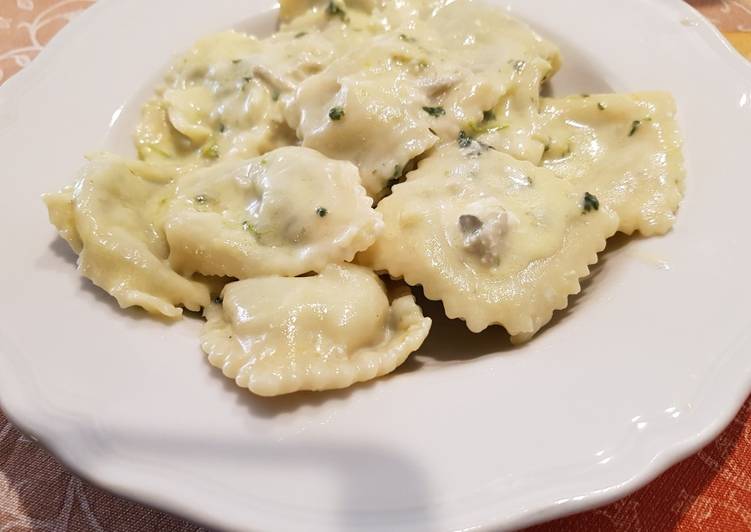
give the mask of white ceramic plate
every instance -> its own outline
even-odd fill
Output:
[[[555,93],[667,89],[677,96],[688,167],[687,192],[674,232],[661,239],[616,239],[582,294],[534,342],[512,349],[499,329],[474,337],[460,323],[437,319],[431,339],[412,362],[394,376],[338,393],[310,394],[270,400],[250,397],[209,366],[198,346],[199,320],[189,318],[169,327],[136,311],[121,312],[105,294],[77,276],[72,255],[48,223],[39,195],[69,182],[89,149],[108,148],[129,153],[135,111],[171,57],[203,34],[232,26],[268,33],[275,22],[273,7],[265,1],[102,0],[67,28],[31,66],[0,89],[1,210],[0,393],[3,409],[22,430],[37,437],[75,471],[110,490],[214,526],[232,529],[305,530],[357,529],[438,530],[521,526],[610,501],[632,491],[713,438],[732,417],[751,388],[748,198],[751,194],[747,153],[751,136],[751,70],[707,22],[679,0],[634,0],[627,2],[518,0],[500,3],[561,45],[566,64],[554,83]],[[428,303],[427,311],[439,317],[440,306]]]

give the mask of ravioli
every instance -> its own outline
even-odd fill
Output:
[[[544,76],[555,70],[559,64],[558,50],[521,23],[479,2],[459,0],[437,10],[425,18],[387,31],[332,63],[321,73],[310,77],[301,84],[286,111],[288,121],[304,144],[331,157],[353,161],[360,170],[365,187],[372,196],[380,198],[389,181],[399,178],[411,160],[421,155],[441,139],[454,138],[460,130],[483,121],[487,111],[497,106],[504,95],[516,91],[519,61],[529,61],[538,73],[536,90]],[[536,100],[524,104],[537,108]]]
[[[275,148],[296,143],[295,135],[285,122],[282,112],[286,100],[303,79],[318,72],[334,58],[338,46],[356,41],[357,37],[345,26],[331,28],[324,32],[280,32],[263,40],[235,31],[227,31],[201,40],[172,66],[158,95],[144,106],[136,137],[136,143],[141,157],[146,160],[179,159],[208,164],[217,159],[227,157],[239,159],[253,157]]]
[[[170,247],[169,259],[173,268],[184,275],[196,273],[243,278],[265,275],[298,275],[313,271],[321,271],[327,264],[351,260],[356,253],[370,246],[383,228],[381,216],[371,207],[372,201],[361,186],[357,170],[351,163],[331,160],[312,150],[300,147],[284,147],[252,160],[224,162],[181,177],[177,184],[176,198],[169,205],[165,220],[165,234]]]
[[[429,332],[431,320],[423,316],[412,295],[395,294],[391,303],[382,283],[372,271],[356,265],[328,265],[319,275],[294,278],[271,276],[234,282],[224,288],[222,306],[216,305],[206,311],[207,320],[201,343],[211,363],[240,386],[262,396],[271,396],[303,390],[319,391],[342,388],[387,374],[403,363],[410,353],[418,349]]]
[[[422,97],[414,82],[405,76],[397,62],[401,60],[400,49],[407,46],[390,35],[377,37],[370,46],[336,62],[320,74],[311,77],[301,84],[289,109],[288,120],[302,139],[302,144],[334,158],[351,161],[358,167],[366,190],[374,197],[378,197],[389,179],[400,177],[404,166],[412,159],[433,146],[438,139],[430,130],[428,115],[421,109],[428,104],[427,98]],[[362,64],[371,64],[367,69]]]
[[[122,159],[113,155],[103,154],[93,158],[81,173],[73,186],[65,187],[61,192],[44,196],[52,223],[57,227],[61,235],[79,255],[78,264],[80,273],[115,297],[121,307],[139,306],[150,312],[174,318],[182,314],[181,306],[196,311],[210,302],[209,289],[203,284],[178,275],[170,267],[167,261],[168,247],[160,224],[173,189],[171,183],[173,172]]]
[[[470,331],[479,332],[492,324],[501,324],[519,341],[528,338],[549,321],[554,310],[566,308],[568,296],[580,290],[579,279],[588,273],[588,265],[597,261],[597,253],[604,248],[606,239],[616,231],[618,218],[605,207],[597,206],[592,196],[555,176],[551,171],[513,158],[466,137],[461,137],[460,142],[443,145],[421,162],[417,170],[408,174],[406,182],[395,186],[392,194],[381,201],[376,209],[384,216],[385,230],[374,246],[359,256],[358,262],[403,279],[410,285],[422,285],[427,298],[442,301],[448,317],[464,319]]]
[[[168,317],[203,308],[207,322],[200,342],[210,361],[243,388],[263,396],[340,388],[389,373],[420,347],[431,327],[406,285],[421,285],[427,298],[442,301],[447,316],[464,320],[473,333],[501,324],[516,344],[531,339],[580,288],[580,282],[614,233],[664,234],[671,229],[683,194],[684,169],[674,103],[669,95],[658,92],[542,98],[544,84],[562,67],[558,47],[500,9],[481,0],[279,0],[279,30],[265,39],[229,30],[202,39],[176,59],[144,107],[134,138],[140,162],[105,154],[95,157],[72,186],[44,197],[52,224],[79,255],[79,271],[114,296],[122,307],[135,305]],[[380,273],[398,280],[385,287]]]
[[[665,93],[639,93],[630,95],[606,94],[543,100],[544,125],[541,132],[549,146],[542,164],[577,186],[586,188],[598,197],[601,203],[615,211],[620,219],[619,231],[628,234],[638,231],[645,236],[666,233],[672,227],[683,192],[684,171],[680,137],[675,117],[675,106],[672,97]]]
[[[509,66],[513,71],[512,82],[508,90],[494,107],[483,114],[482,120],[470,123],[466,129],[483,142],[509,154],[520,160],[526,160],[539,165],[546,150],[547,141],[539,132],[543,126],[544,118],[540,111],[540,91],[543,83],[551,77],[558,67],[552,67],[549,61],[539,58],[527,58],[510,61]]]

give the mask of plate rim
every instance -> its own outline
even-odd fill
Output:
[[[0,398],[0,407],[7,418],[19,431],[29,436],[46,450],[68,470],[95,486],[116,495],[196,523],[226,529],[228,523],[203,513],[195,506],[177,497],[163,496],[156,490],[118,482],[114,475],[100,472],[96,459],[87,460],[70,448],[75,438],[56,437],[71,433],[63,429],[62,415],[54,415],[41,394],[29,394],[22,384],[34,384],[11,378],[10,367],[14,365],[2,347],[0,353]],[[715,439],[733,420],[751,393],[751,363],[744,372],[738,375],[738,386],[725,386],[721,392],[715,387],[714,395],[725,397],[723,410],[709,417],[709,421],[692,415],[693,424],[683,430],[691,434],[687,437],[673,437],[657,451],[644,447],[649,459],[629,462],[634,473],[615,485],[558,501],[545,507],[522,511],[512,516],[496,515],[470,530],[494,530],[526,527],[609,504],[640,489],[677,463],[694,454]],[[64,49],[74,37],[79,27],[94,23],[116,0],[98,0],[57,33],[30,64],[0,85],[0,104],[13,98]],[[662,0],[662,4],[686,14],[705,45],[722,55],[725,60],[717,65],[733,71],[743,70],[751,74],[751,63],[741,55],[714,25],[684,0]],[[734,346],[751,345],[751,332],[746,332],[734,340]],[[112,453],[107,459],[119,467],[127,467],[128,463]],[[259,522],[250,526],[262,529],[269,524]],[[635,454],[633,450],[624,450],[628,454]],[[719,401],[706,401],[715,405]]]

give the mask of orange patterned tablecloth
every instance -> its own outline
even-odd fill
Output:
[[[613,530],[627,532],[662,530],[716,530],[720,531],[751,530],[751,398],[730,425],[715,441],[694,456],[676,465],[647,486],[630,496],[602,508],[535,527],[534,532]],[[169,515],[115,496],[94,487],[70,473],[43,449],[17,431],[0,412],[0,532],[50,531],[63,532],[96,530],[132,532],[167,531],[198,531],[202,528]],[[93,0],[0,0],[0,83],[31,61],[38,52],[67,21],[91,4]],[[739,50],[751,59],[751,0],[689,0],[722,30]]]

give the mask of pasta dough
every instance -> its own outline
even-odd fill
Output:
[[[601,203],[613,209],[620,217],[619,231],[629,234],[638,231],[646,236],[665,233],[672,227],[682,195],[684,171],[680,137],[675,119],[675,105],[671,96],[665,93],[639,93],[631,95],[606,94],[543,100],[543,133],[549,146],[542,164],[563,178],[596,194]]]
[[[65,187],[61,192],[45,196],[51,220],[62,236],[79,255],[78,265],[81,273],[116,298],[121,307],[140,306],[151,312],[177,318],[182,312],[178,304],[196,312],[209,303],[209,291],[206,286],[179,275],[172,270],[167,261],[168,250],[160,222],[165,212],[172,189],[171,183],[172,171],[163,171],[135,162],[129,162],[113,155],[104,154],[93,158],[80,175],[73,186]]]
[[[230,283],[223,291],[223,304],[209,309],[201,344],[211,364],[219,368],[238,385],[260,395],[271,396],[303,390],[326,390],[346,387],[356,382],[366,381],[391,372],[422,344],[429,331],[431,320],[423,316],[412,295],[396,295],[390,304],[382,283],[372,271],[356,265],[329,265],[319,275],[299,278],[263,277]]]
[[[275,148],[296,143],[294,133],[285,122],[281,112],[286,100],[303,79],[318,72],[333,59],[338,46],[356,41],[359,37],[346,26],[332,27],[323,32],[283,31],[263,40],[235,31],[228,31],[201,40],[172,66],[158,95],[144,106],[141,123],[137,130],[136,141],[141,157],[146,160],[177,159],[192,161],[198,164],[206,164],[223,157],[250,158]]]
[[[440,139],[454,138],[465,126],[482,123],[486,111],[496,107],[503,95],[515,91],[518,63],[530,61],[528,72],[536,71],[535,96],[544,75],[548,75],[557,68],[559,61],[557,49],[517,21],[479,2],[459,0],[439,9],[430,17],[384,33],[332,63],[322,72],[305,80],[300,86],[287,111],[287,117],[305,146],[316,149],[329,156],[353,161],[360,170],[365,187],[372,196],[380,197],[389,181],[399,178],[409,162],[429,149]],[[536,99],[526,99],[523,105],[536,107]]]
[[[411,285],[422,285],[428,299],[442,300],[448,317],[464,319],[471,330],[477,333],[492,324],[500,324],[520,340],[533,334],[549,321],[554,310],[565,308],[568,296],[580,291],[579,279],[588,273],[588,265],[594,263],[606,240],[617,228],[618,218],[605,207],[594,208],[592,198],[547,170],[513,158],[463,136],[457,143],[446,144],[421,162],[419,168],[407,176],[407,182],[394,186],[393,194],[380,202],[376,209],[384,215],[385,230],[374,246],[359,257],[359,262],[404,280]]]
[[[260,395],[341,388],[391,372],[422,344],[431,327],[404,283],[388,290],[375,273],[387,273],[411,286],[421,285],[428,299],[441,300],[448,317],[464,319],[471,332],[502,324],[516,343],[531,339],[580,288],[580,283],[614,231],[663,234],[672,227],[683,191],[683,162],[672,97],[662,93],[612,94],[541,98],[544,85],[562,66],[558,47],[506,13],[480,0],[280,0],[280,30],[262,39],[231,29],[202,39],[172,64],[152,99],[145,103],[135,137],[140,162],[105,154],[94,157],[72,186],[45,196],[51,222],[78,254],[80,272],[114,296],[122,307],[135,305],[168,317],[203,308],[207,322],[200,342],[210,361],[243,388]],[[209,299],[221,289],[224,298]]]
[[[371,245],[382,229],[382,217],[371,208],[372,201],[361,186],[356,168],[350,163],[331,160],[312,150],[300,147],[284,147],[249,161],[221,163],[185,176],[178,180],[176,198],[169,206],[165,221],[166,237],[170,247],[170,263],[175,270],[186,275],[196,273],[243,278],[265,275],[298,275],[313,271],[321,271],[327,264],[351,260],[355,254]]]

